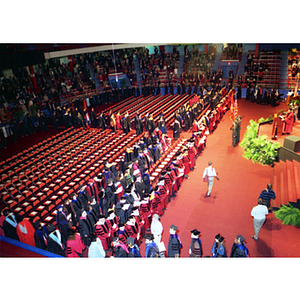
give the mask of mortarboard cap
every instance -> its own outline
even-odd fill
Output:
[[[191,233],[193,233],[195,235],[199,235],[200,233],[201,232],[196,229],[192,230]]]
[[[172,229],[176,231],[178,228],[178,227],[173,224],[169,227]]]
[[[238,240],[239,238],[241,242],[245,241],[245,238],[241,235],[237,235],[236,237]]]

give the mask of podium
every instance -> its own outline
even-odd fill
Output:
[[[274,117],[272,127],[272,137],[277,136],[281,136],[283,132],[284,121],[282,121],[279,117],[275,116],[277,117]]]

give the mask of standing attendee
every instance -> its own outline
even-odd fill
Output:
[[[119,239],[119,237],[114,237],[112,241],[114,249],[114,257],[128,257],[129,250],[128,249],[125,244],[122,243]]]
[[[145,240],[146,247],[145,252],[145,258],[152,258],[159,257],[159,249],[157,245],[154,241],[154,237],[153,234],[149,234],[149,233],[144,236]]]
[[[236,130],[237,134],[236,139],[236,143],[239,143],[240,139],[241,122],[241,117],[239,114],[236,118]]]
[[[252,238],[256,240],[258,239],[259,232],[264,223],[266,219],[266,215],[268,215],[268,210],[267,206],[264,205],[262,200],[260,198],[258,201],[258,205],[252,208],[251,213],[252,218],[253,216],[254,235],[255,236],[251,235],[251,239]]]
[[[134,243],[134,238],[129,238],[131,237],[127,238],[128,252],[129,250],[128,257],[135,258],[137,257],[141,257],[140,250],[138,246]]]
[[[88,250],[88,257],[91,258],[102,258],[106,257],[106,253],[104,249],[103,248],[101,240],[99,239],[95,233],[93,233],[90,235],[90,239],[91,243]]]
[[[284,117],[281,117],[281,118],[285,123],[284,134],[290,135],[289,134],[292,132],[293,128],[294,121],[295,119],[293,111],[292,111],[290,107],[287,113]]]
[[[33,225],[35,229],[34,237],[35,241],[35,247],[45,250],[47,249],[47,240],[48,234],[46,226],[42,226],[40,222],[41,221],[35,221]]]
[[[214,244],[213,244],[211,252],[212,253],[212,257],[227,257],[226,249],[224,241],[224,237],[220,235],[220,233],[216,235],[215,238]]]
[[[17,222],[14,214],[7,209],[6,208],[3,212],[4,217],[5,215],[5,219],[3,222],[3,228],[5,236],[6,237],[19,241],[19,238],[17,234],[16,228],[18,223]]]
[[[275,201],[276,197],[275,193],[272,189],[272,185],[273,184],[269,183],[267,184],[267,188],[262,191],[259,196],[259,197],[257,198],[262,200],[264,205],[266,205],[270,212],[271,210],[271,199],[274,199]]]
[[[66,245],[66,256],[74,258],[83,257],[83,251],[85,248],[85,247],[84,243],[83,243],[79,233],[76,233],[76,232],[73,228],[69,228],[68,231],[68,239]]]
[[[238,132],[238,125],[236,120],[234,120],[231,128],[229,129],[232,130],[232,147],[235,147],[237,143],[237,138],[238,140],[237,136]]]
[[[16,220],[18,223],[16,227],[16,231],[20,241],[21,242],[32,246],[35,247],[35,242],[34,235],[35,231],[33,226],[27,218],[26,220],[23,216],[19,215],[16,215]]]
[[[178,228],[178,227],[172,224],[170,227],[170,231],[169,229],[170,235],[168,245],[168,257],[172,257],[179,258],[180,256],[180,251],[182,247],[178,234],[176,232]]]
[[[234,241],[231,251],[230,257],[249,257],[249,252],[244,242],[245,240],[245,238],[241,235],[237,235]]]
[[[198,258],[203,256],[202,243],[199,237],[200,233],[201,232],[196,229],[195,229],[191,231],[191,237],[192,239],[189,251],[190,257],[198,257]]]
[[[215,178],[218,180],[220,179],[217,177],[217,173],[216,172],[214,167],[213,169],[213,164],[210,160],[208,163],[208,167],[206,167],[203,173],[203,181],[206,181],[208,186],[207,197],[211,197],[210,196],[212,189],[214,181],[214,177]]]
[[[151,227],[151,233],[153,234],[155,243],[158,245],[161,243],[163,228],[163,226],[159,219],[159,215],[157,214],[153,214],[152,218]]]
[[[60,231],[58,229],[57,230],[53,224],[50,224],[47,228],[48,233],[47,244],[47,251],[51,252],[58,255],[65,257],[65,248],[62,242]]]

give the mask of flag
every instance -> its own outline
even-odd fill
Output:
[[[295,85],[294,97],[297,97],[298,95],[298,88],[299,78],[299,74],[298,74],[296,86]]]

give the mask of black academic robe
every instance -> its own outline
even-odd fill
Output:
[[[16,227],[13,226],[5,220],[4,221],[2,226],[3,226],[4,233],[6,237],[19,241],[19,238],[16,231]],[[7,217],[5,218],[12,218],[9,216]]]
[[[176,238],[175,235],[170,235],[168,245],[168,257],[175,257],[176,254],[180,255],[181,244],[180,243],[179,239]]]
[[[65,250],[57,243],[50,237],[48,235],[47,242],[47,251],[51,252],[52,253],[65,257],[66,256],[65,254]]]
[[[88,247],[90,244],[89,235],[91,234],[90,225],[87,219],[80,219],[78,223],[78,225],[80,236],[83,241],[84,245]]]
[[[115,251],[114,257],[118,257],[116,258],[123,257],[128,257],[128,255],[126,251],[120,246],[116,245],[118,246],[114,247],[114,253]]]
[[[235,243],[234,242],[231,250],[230,258],[231,257],[247,257],[247,255],[245,251],[239,248],[237,244]],[[243,245],[245,248],[244,242]],[[246,249],[248,250],[247,247]]]

